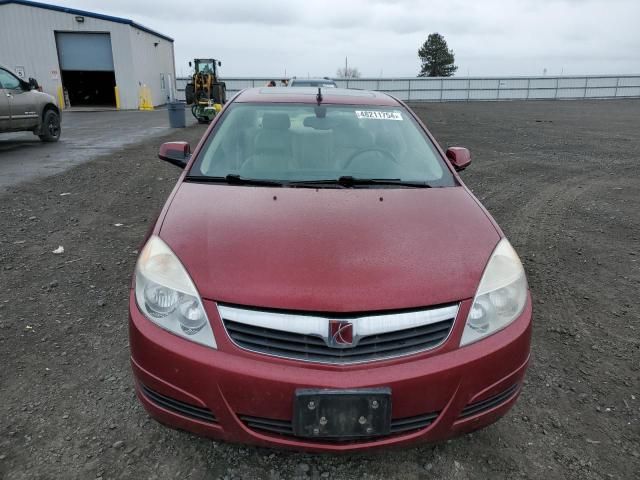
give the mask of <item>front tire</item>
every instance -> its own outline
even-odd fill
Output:
[[[42,133],[38,135],[41,141],[46,142],[58,142],[61,132],[60,117],[58,113],[53,110],[49,110],[44,113],[43,122],[41,130]]]

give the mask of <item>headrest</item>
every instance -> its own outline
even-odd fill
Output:
[[[290,120],[289,116],[285,113],[265,113],[262,118],[262,128],[272,130],[286,130],[290,128]]]

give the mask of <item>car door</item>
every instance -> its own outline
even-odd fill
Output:
[[[10,126],[10,118],[9,95],[8,91],[3,88],[1,81],[0,82],[0,132],[3,131],[9,130]]]
[[[19,80],[16,76],[6,70],[0,68],[0,81],[5,92],[5,98],[8,99],[10,115],[10,129],[30,129],[38,126],[39,120],[36,105],[36,96],[27,88],[23,88],[24,83]]]

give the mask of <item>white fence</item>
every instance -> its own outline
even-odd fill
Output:
[[[634,75],[602,76],[482,77],[416,78],[366,78],[347,80],[335,80],[339,87],[382,91],[405,101],[455,101],[565,99],[606,98],[623,98],[640,97],[640,74]],[[229,96],[242,89],[263,86],[272,78],[254,77],[256,78],[224,78]],[[184,100],[184,89],[188,78],[177,78],[178,98]]]

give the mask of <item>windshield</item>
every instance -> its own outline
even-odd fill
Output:
[[[271,180],[284,182],[327,180],[336,180],[344,176],[356,179],[385,179],[408,182],[421,182],[433,186],[455,186],[455,181],[431,142],[406,110],[401,107],[394,108],[345,105],[251,104],[238,103],[229,106],[189,173],[190,177],[217,177],[238,176],[244,179]]]
[[[211,61],[204,61],[200,62],[196,62],[196,72],[199,73],[209,73],[209,74],[213,73],[215,68],[213,62]]]

